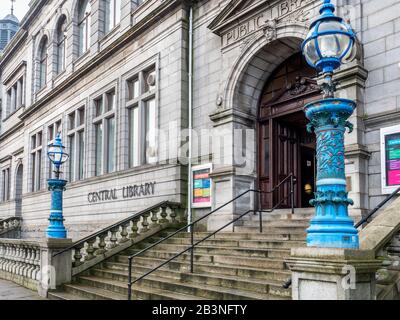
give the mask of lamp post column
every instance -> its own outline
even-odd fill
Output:
[[[56,179],[48,179],[48,187],[51,192],[51,208],[49,220],[49,225],[46,231],[47,237],[52,238],[66,238],[67,234],[66,230],[63,223],[64,220],[62,211],[63,207],[63,191],[65,190],[65,186],[67,182],[66,180]]]
[[[344,138],[346,127],[352,130],[352,124],[347,121],[355,108],[355,104],[352,100],[334,98],[330,98],[311,103],[305,106],[305,110],[306,116],[310,121],[307,128],[310,132],[314,129],[317,139],[317,190],[314,198],[310,203],[315,206],[315,215],[311,221],[310,226],[307,230],[307,246],[319,247],[350,248],[355,249],[359,247],[357,230],[353,226],[353,221],[348,215],[348,205],[352,205],[353,201],[347,197],[345,173]]]

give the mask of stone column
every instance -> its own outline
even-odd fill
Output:
[[[375,252],[371,250],[362,250],[330,248],[293,248],[291,251],[291,256],[287,263],[292,272],[292,296],[293,300],[376,300],[375,285],[375,273],[380,268],[382,261],[375,259]]]
[[[72,255],[70,250],[54,256],[55,254],[72,245],[72,239],[47,238],[41,243],[40,254],[40,279],[38,287],[39,296],[46,297],[49,290],[56,289],[56,287],[64,283],[70,283],[72,275]]]

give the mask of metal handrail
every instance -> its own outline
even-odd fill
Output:
[[[365,223],[369,224],[369,219],[380,209],[389,201],[396,195],[400,192],[400,187],[399,187],[394,191],[377,205],[374,209],[370,211],[368,215],[363,218],[353,226],[357,229]],[[290,287],[292,283],[292,278],[290,278],[281,286],[286,289]]]
[[[396,195],[400,192],[400,187],[399,187],[394,191],[376,206],[368,215],[363,218],[357,223],[355,225],[356,230],[358,228],[365,223],[368,223],[370,218],[382,207]]]
[[[279,184],[269,191],[264,191],[253,189],[249,189],[230,200],[207,214],[196,220],[177,230],[171,234],[163,238],[134,254],[128,257],[128,300],[131,300],[132,294],[132,285],[139,281],[176,258],[189,251],[191,251],[190,264],[190,272],[193,273],[194,265],[194,247],[206,240],[213,235],[239,220],[243,217],[251,212],[259,212],[260,218],[260,232],[262,232],[262,212],[271,212],[277,208],[290,196],[291,202],[292,214],[294,211],[294,185],[295,181],[294,174],[290,173],[286,178],[282,180]],[[258,193],[260,198],[260,193],[271,194],[287,181],[290,181],[290,194],[283,198],[274,206],[268,210],[262,210],[259,202],[259,210],[251,209],[247,211],[204,238],[194,244],[194,225],[212,214],[238,199],[251,192]],[[132,280],[132,261],[134,258],[151,249],[174,236],[180,232],[189,228],[190,229],[191,237],[191,243],[189,247],[177,254],[133,281]]]
[[[120,226],[126,223],[134,218],[159,207],[169,204],[175,204],[175,203],[167,200],[166,200],[147,208],[136,213],[135,214],[115,223],[100,230],[81,239],[77,241],[72,245],[60,251],[53,254],[53,257],[63,253],[72,249],[79,245],[84,243],[88,240],[92,238],[96,237],[110,231],[112,229]],[[179,203],[176,203],[176,205],[179,205]]]

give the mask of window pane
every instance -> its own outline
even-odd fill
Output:
[[[70,114],[69,117],[69,130],[74,129],[75,127],[75,112],[74,112]]]
[[[34,149],[36,148],[36,136],[35,135],[31,137],[31,148]]]
[[[114,109],[115,103],[115,92],[111,92],[106,94],[107,100],[107,111],[109,111],[113,109]]]
[[[85,112],[84,108],[82,108],[78,110],[78,115],[79,119],[78,120],[78,124],[79,126],[84,124],[84,120]]]
[[[78,178],[79,180],[83,178],[83,170],[84,152],[84,131],[80,131],[79,133],[78,131]]]
[[[96,111],[96,116],[101,116],[99,115],[103,114],[103,100],[104,99],[100,98],[96,100],[95,99]]]
[[[53,132],[54,134],[54,130],[53,125],[52,125],[48,127],[48,141],[50,141],[54,139]]]
[[[120,23],[121,15],[121,0],[115,0],[115,25],[119,24]]]
[[[128,81],[128,99],[130,100],[138,97],[140,93],[139,81],[138,78],[131,79],[133,80]]]
[[[130,146],[129,150],[130,156],[130,166],[132,167],[137,166],[140,164],[139,153],[139,120],[138,107],[134,107],[136,108],[132,108],[129,110],[130,134]]]
[[[85,50],[86,44],[85,38],[86,39],[85,35],[86,25],[85,26],[86,22],[85,19],[79,26],[79,52],[80,56]]]
[[[69,150],[69,168],[70,166],[69,175],[69,180],[70,182],[75,180],[75,170],[76,172],[75,165],[75,136],[73,135],[68,138],[69,140],[68,148]]]
[[[42,145],[42,134],[40,131],[37,135],[37,145],[38,147]]]
[[[155,99],[152,99],[146,102],[146,163],[153,163],[157,161],[157,156],[156,135],[156,127],[155,104]]]
[[[95,125],[96,145],[96,157],[95,161],[96,169],[96,175],[101,175],[102,173],[102,169],[103,149],[103,131],[102,124],[100,123],[96,125]]]
[[[31,156],[32,167],[32,171],[31,180],[32,180],[31,185],[31,191],[35,191],[35,177],[36,173],[35,175],[36,169],[36,153],[33,153]]]
[[[41,186],[41,169],[42,153],[40,149],[38,152],[37,150],[37,158],[38,156],[37,163],[37,173],[35,178],[36,180],[36,186],[37,186],[36,190],[40,190]]]
[[[108,150],[107,159],[107,172],[113,172],[115,168],[115,117],[107,119],[108,132],[107,141]]]

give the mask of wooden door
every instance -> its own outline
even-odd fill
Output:
[[[261,101],[258,119],[258,174],[259,190],[270,193],[261,195],[261,207],[268,210],[282,201],[281,207],[290,207],[290,186],[288,182],[272,193],[271,192],[279,183],[293,173],[297,182],[294,187],[295,199],[294,207],[303,207],[302,194],[302,166],[301,155],[303,151],[302,140],[307,122],[303,110],[305,104],[320,98],[320,91],[315,80],[311,79],[315,76],[315,71],[308,67],[299,53],[290,58],[275,71],[266,85]]]

